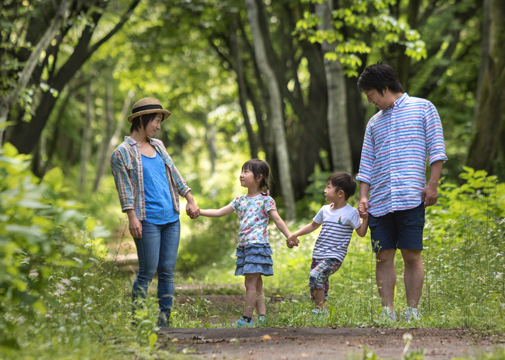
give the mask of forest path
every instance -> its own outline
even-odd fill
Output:
[[[485,336],[474,334],[465,329],[408,329],[374,328],[288,327],[275,327],[265,328],[256,327],[252,328],[163,328],[158,335],[160,341],[177,345],[177,351],[198,359],[282,359],[325,358],[338,359],[363,358],[363,346],[375,352],[380,358],[391,359],[400,359],[405,346],[403,335],[408,332],[414,337],[408,351],[425,350],[424,359],[435,360],[472,357],[482,351],[491,352],[497,345],[502,345],[503,338]]]

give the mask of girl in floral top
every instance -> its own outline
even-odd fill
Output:
[[[242,167],[240,178],[241,185],[248,189],[248,193],[237,197],[228,205],[218,210],[206,210],[200,209],[199,215],[210,217],[219,217],[237,212],[240,222],[240,230],[238,236],[239,243],[236,249],[236,267],[235,276],[245,275],[246,299],[243,317],[236,322],[235,326],[253,326],[252,315],[255,307],[259,316],[258,322],[264,322],[266,310],[263,288],[262,275],[267,276],[273,275],[272,250],[268,240],[267,226],[270,218],[272,218],[277,227],[287,238],[292,234],[277,212],[275,201],[269,195],[270,169],[268,164],[261,160],[253,159],[246,162]]]

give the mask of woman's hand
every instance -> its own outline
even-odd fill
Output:
[[[188,201],[186,208],[187,215],[192,219],[196,219],[200,214],[200,210],[196,203],[189,203]]]
[[[142,225],[140,221],[137,217],[134,210],[128,210],[129,228],[130,234],[135,238],[142,238]]]
[[[199,215],[200,214],[200,210],[190,192],[189,191],[186,195],[187,204],[186,207],[186,212],[188,216],[192,219],[196,219]]]

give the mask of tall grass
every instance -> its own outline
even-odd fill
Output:
[[[438,203],[427,210],[423,256],[425,267],[425,283],[419,308],[423,316],[419,322],[412,324],[400,322],[392,326],[467,327],[490,332],[503,332],[505,328],[505,236],[505,184],[498,184],[495,177],[488,177],[484,171],[475,172],[467,168],[461,176],[466,182],[461,187],[451,184],[441,185]],[[371,250],[370,237],[361,238],[354,234],[351,241],[346,259],[339,271],[330,278],[329,307],[334,316],[318,325],[347,326],[359,326],[390,325],[381,323],[379,319],[381,304],[375,283],[375,257]],[[271,225],[270,239],[274,252],[274,276],[264,280],[268,295],[294,295],[296,299],[269,306],[272,314],[269,321],[270,325],[305,325],[311,323],[309,295],[307,284],[312,248],[318,234],[314,233],[301,238],[300,246],[291,250],[286,247],[283,236]],[[205,284],[241,284],[243,279],[233,277],[233,260],[231,252],[220,264],[200,270],[199,274]],[[398,276],[395,291],[395,308],[399,313],[406,308],[405,288],[403,282],[403,262],[399,250],[394,261]],[[294,224],[291,228],[295,230],[309,221],[310,219]]]

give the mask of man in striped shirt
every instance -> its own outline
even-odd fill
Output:
[[[405,265],[404,277],[407,300],[407,309],[403,314],[404,320],[419,319],[417,308],[421,296],[424,278],[424,269],[421,255],[424,223],[425,208],[437,203],[437,187],[443,164],[447,160],[441,122],[437,111],[432,103],[424,99],[412,97],[405,93],[393,68],[386,64],[369,65],[361,75],[358,81],[358,89],[366,95],[369,103],[373,103],[379,110],[371,119],[367,126],[363,145],[359,172],[357,178],[360,182],[360,200],[358,208],[361,214],[368,213],[373,249],[376,253],[376,280],[383,306],[382,317],[388,320],[396,320],[396,315],[393,308],[396,277],[394,259],[396,248],[400,248]],[[427,156],[431,167],[430,180],[426,186],[426,162]]]

